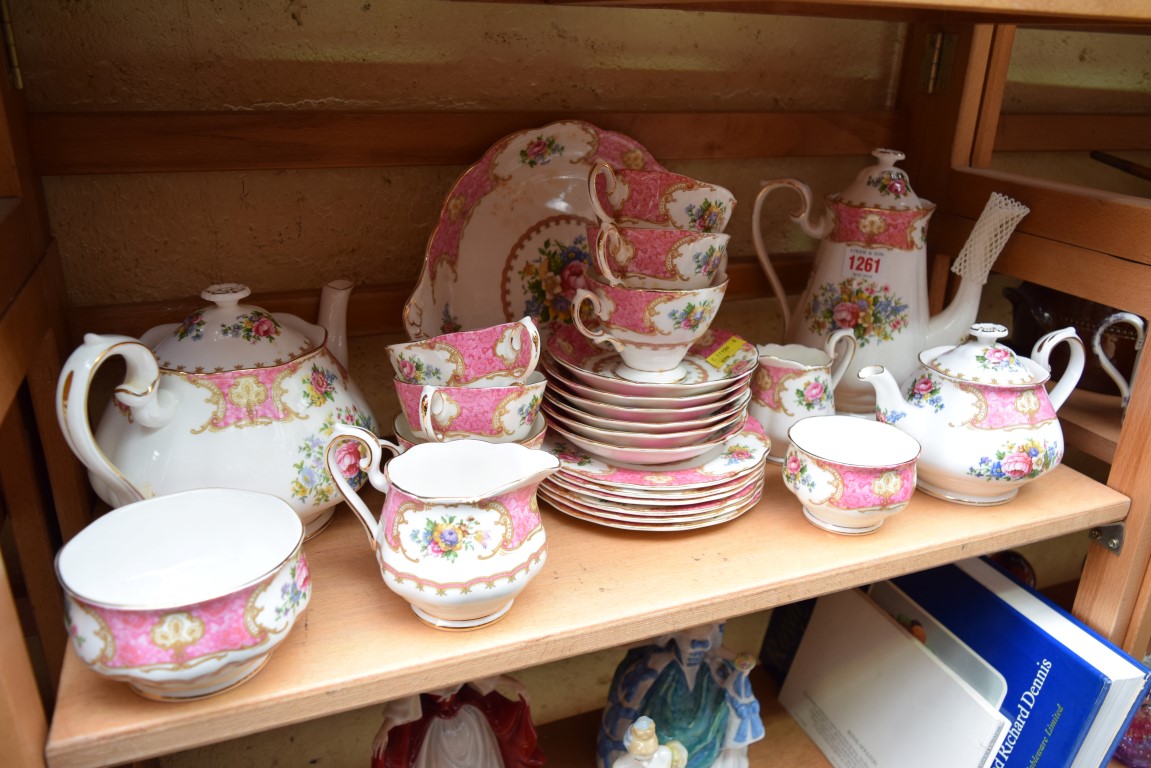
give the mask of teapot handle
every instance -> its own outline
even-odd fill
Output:
[[[367,472],[368,479],[372,486],[385,493],[390,489],[387,480],[381,469],[383,462],[383,451],[387,450],[394,456],[401,452],[398,446],[378,438],[367,429],[347,424],[336,424],[325,450],[325,460],[328,471],[339,490],[366,530],[372,550],[377,549],[378,544],[376,536],[377,520],[357,492],[348,481],[347,469],[354,469],[352,476],[362,470]],[[354,447],[358,455],[349,457],[345,452]]]
[[[114,391],[115,400],[130,409],[132,420],[145,427],[156,428],[166,426],[174,417],[178,403],[170,392],[161,388],[159,367],[151,350],[138,340],[126,336],[86,334],[82,345],[73,351],[63,367],[58,381],[56,403],[58,422],[71,450],[93,475],[93,483],[104,500],[116,507],[142,500],[148,495],[131,483],[121,471],[112,464],[96,442],[91,427],[88,404],[90,388],[97,369],[113,355],[122,357],[126,365],[125,379]]]
[[[1049,357],[1055,346],[1064,341],[1069,343],[1069,360],[1063,375],[1047,394],[1053,408],[1057,411],[1070,395],[1078,383],[1083,371],[1085,362],[1084,344],[1072,326],[1059,330],[1050,332],[1039,339],[1032,350],[1032,360],[1050,371]]]
[[[789,214],[793,221],[798,222],[803,230],[813,237],[822,238],[825,234],[826,226],[817,227],[811,223],[810,217],[813,207],[811,191],[807,185],[796,179],[781,179],[765,182],[756,197],[752,215],[752,238],[758,259],[780,306],[784,329],[784,337],[788,337],[791,313],[785,290],[771,263],[762,235],[761,214],[763,204],[768,195],[776,189],[791,189],[801,197],[801,207]]]
[[[834,332],[829,336],[825,346],[825,352],[832,361],[831,368],[829,373],[830,385],[833,390],[838,384],[853,359],[857,349],[857,341],[855,337],[853,328],[844,328]],[[841,341],[846,341],[845,351],[837,357],[837,348]]]

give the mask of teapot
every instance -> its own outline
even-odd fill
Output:
[[[1064,452],[1063,434],[1056,413],[1078,383],[1085,361],[1084,345],[1072,327],[1048,333],[1036,342],[1031,359],[1020,357],[998,341],[1009,333],[1004,325],[985,323],[970,326],[971,339],[957,346],[939,346],[920,353],[920,367],[900,388],[891,372],[880,366],[867,366],[858,373],[859,378],[876,389],[876,419],[902,429],[920,442],[923,449],[918,461],[918,489],[937,497],[966,504],[989,505],[1004,503],[1015,497],[1021,487],[1052,471],[1061,462]],[[1070,351],[1067,370],[1048,392],[1046,385],[1050,377],[1049,354],[1060,343],[1067,343]]]
[[[474,629],[498,620],[510,609],[515,598],[542,569],[547,555],[546,537],[535,491],[542,480],[560,468],[558,457],[515,443],[494,443],[473,439],[418,444],[403,452],[364,429],[338,424],[326,449],[329,471],[367,532],[385,584],[407,601],[419,620],[441,629]],[[387,495],[378,521],[347,480],[363,469],[372,485]],[[397,455],[384,465],[384,451]]]
[[[265,492],[286,500],[300,516],[309,538],[324,528],[342,497],[325,467],[323,449],[336,424],[348,423],[374,430],[376,422],[367,402],[348,374],[344,325],[352,282],[339,280],[324,286],[320,304],[320,325],[241,303],[251,289],[239,284],[211,285],[200,296],[211,303],[175,324],[157,326],[136,339],[127,336],[88,334],[64,365],[57,387],[57,417],[70,448],[88,469],[93,489],[113,508],[154,496],[203,487],[221,487]],[[127,371],[93,434],[88,414],[89,393],[96,370],[111,356],[123,357]]]
[[[836,391],[836,409],[857,413],[868,412],[874,407],[873,391],[856,376],[863,367],[880,364],[900,381],[916,370],[916,353],[927,347],[956,342],[976,318],[983,282],[964,278],[951,304],[942,312],[929,318],[925,232],[936,205],[915,195],[905,172],[894,165],[906,156],[893,149],[877,149],[872,153],[878,162],[862,170],[846,191],[828,196],[822,218],[813,221],[813,198],[808,186],[795,178],[767,182],[757,195],[753,211],[753,239],[757,254],[783,312],[785,342],[822,349],[834,330],[852,328],[857,342],[856,353]],[[775,189],[791,189],[801,197],[802,207],[790,215],[809,236],[821,239],[809,281],[792,313],[781,283],[772,266],[761,234],[760,215],[765,198]]]

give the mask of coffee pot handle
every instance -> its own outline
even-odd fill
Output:
[[[1069,359],[1063,375],[1047,394],[1053,408],[1057,411],[1070,395],[1078,383],[1083,371],[1085,362],[1084,344],[1072,326],[1046,334],[1037,341],[1032,351],[1031,359],[1047,370],[1051,370],[1049,359],[1051,352],[1060,343],[1065,342],[1069,343]]]
[[[122,472],[112,464],[97,443],[91,429],[88,404],[90,388],[97,369],[112,356],[120,356],[125,360],[126,370],[124,380],[114,391],[115,400],[130,411],[133,422],[149,428],[159,428],[169,423],[175,415],[178,403],[171,393],[162,387],[159,366],[151,350],[138,340],[127,336],[86,334],[82,345],[73,351],[63,367],[58,381],[56,403],[58,421],[69,447],[93,475],[93,482],[102,498],[114,507],[142,500],[148,496],[128,480]]]
[[[384,461],[384,450],[394,455],[401,453],[398,446],[379,439],[367,429],[347,424],[336,424],[325,450],[325,462],[332,479],[366,530],[373,551],[379,546],[376,537],[378,525],[377,520],[347,478],[366,470],[368,481],[378,490],[387,494],[389,487],[386,477],[381,468]],[[349,454],[352,448],[356,448],[356,455]]]
[[[831,389],[835,388],[847,370],[853,359],[857,349],[857,341],[855,337],[853,328],[844,328],[834,332],[829,336],[825,346],[825,352],[832,361],[829,376]],[[837,356],[837,352],[840,342],[846,342],[843,352]]]
[[[789,214],[811,237],[822,237],[825,233],[822,228],[812,224],[810,220],[813,205],[811,192],[808,186],[801,181],[789,178],[764,182],[755,199],[752,216],[752,238],[758,259],[779,304],[782,317],[785,338],[789,338],[788,332],[791,320],[791,313],[785,290],[772,264],[762,235],[761,215],[763,203],[771,192],[777,189],[791,189],[801,197],[801,207]]]

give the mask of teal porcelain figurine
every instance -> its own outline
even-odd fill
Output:
[[[711,624],[660,637],[649,644],[631,648],[616,670],[598,735],[597,768],[609,768],[626,753],[627,735],[631,726],[645,716],[658,725],[660,743],[679,742],[687,752],[686,768],[741,768],[748,765],[747,746],[764,737],[764,728],[748,675],[756,662],[750,654],[737,655],[723,647],[724,624]]]

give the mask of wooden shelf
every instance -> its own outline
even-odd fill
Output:
[[[1075,390],[1059,410],[1058,414],[1067,444],[1110,464],[1114,459],[1122,422],[1122,411],[1119,397],[1082,390]]]
[[[659,535],[616,530],[576,521],[544,506],[550,556],[544,568],[501,622],[471,633],[442,632],[423,625],[382,581],[363,530],[350,512],[340,509],[332,526],[306,545],[315,590],[310,608],[262,672],[237,689],[204,701],[174,704],[157,703],[135,696],[126,685],[99,678],[68,652],[46,750],[52,768],[80,768],[124,763],[354,709],[409,694],[633,642],[678,629],[745,614],[957,560],[1122,520],[1130,507],[1128,498],[1066,467],[1060,467],[1004,506],[981,508],[950,504],[917,493],[911,504],[872,535],[851,538],[822,531],[807,523],[776,470],[769,473],[762,503],[738,520],[713,528]],[[382,498],[369,494],[376,509]]]

